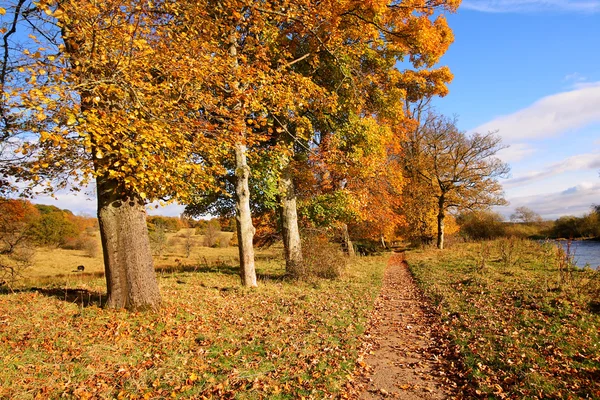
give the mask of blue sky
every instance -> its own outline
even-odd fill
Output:
[[[580,215],[588,211],[591,204],[600,202],[600,0],[565,1],[561,0],[464,0],[457,13],[447,16],[455,35],[455,42],[439,64],[450,66],[455,77],[447,97],[435,101],[435,107],[443,114],[457,116],[460,129],[470,132],[496,131],[510,147],[500,153],[502,159],[511,165],[511,178],[502,182],[510,205],[496,209],[507,217],[519,206],[526,206],[541,214],[544,218],[553,219],[563,215]],[[55,200],[39,197],[38,202],[49,203],[78,212],[95,214],[96,203],[93,194],[76,196],[60,192]],[[165,208],[148,210],[152,213],[177,216],[183,207],[171,205]]]
[[[458,12],[447,17],[455,36],[455,42],[440,63],[449,66],[455,77],[448,96],[435,102],[436,109],[445,115],[457,115],[460,129],[470,132],[497,131],[509,148],[500,152],[500,157],[511,165],[511,178],[502,181],[509,206],[496,209],[508,218],[516,207],[526,206],[552,220],[562,215],[580,215],[588,211],[592,203],[600,203],[600,1],[562,1],[472,0],[463,2]]]

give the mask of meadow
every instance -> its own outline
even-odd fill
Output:
[[[469,383],[465,390],[468,397],[503,399],[531,399],[600,398],[600,272],[574,267],[554,245],[519,239],[500,239],[495,241],[457,244],[447,251],[425,250],[412,251],[407,254],[407,259],[418,282],[437,307],[444,329],[463,362],[462,369]]]
[[[8,291],[0,295],[0,357],[3,367],[0,376],[0,398],[18,399],[71,397],[80,399],[101,398],[206,398],[272,399],[342,397],[351,385],[360,351],[361,341],[375,297],[379,292],[386,257],[358,258],[348,265],[340,280],[310,279],[300,282],[285,279],[281,249],[276,247],[257,253],[258,289],[241,288],[236,264],[237,247],[211,248],[200,246],[203,237],[192,235],[195,245],[186,259],[185,243],[188,236],[181,232],[169,235],[163,254],[155,258],[163,305],[158,313],[131,313],[100,308],[105,295],[105,284],[101,272],[100,254],[90,257],[75,250],[40,249],[29,274],[12,293]],[[76,272],[76,265],[85,265],[85,272]]]

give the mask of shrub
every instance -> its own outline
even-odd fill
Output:
[[[303,263],[299,266],[295,277],[299,279],[304,280],[316,277],[318,278],[335,279],[340,278],[345,270],[347,265],[347,258],[338,244],[331,243],[326,235],[322,232],[317,231],[315,232],[305,232],[302,239],[303,259]]]
[[[88,237],[90,236],[86,237],[82,244],[82,249],[87,256],[91,258],[95,258],[98,256],[100,248],[98,244],[98,241],[93,237]]]
[[[227,239],[227,235],[223,234],[222,233],[219,237],[218,242],[218,247],[223,248],[225,248],[229,247],[229,242],[231,242]]]
[[[96,239],[93,235],[86,234],[82,234],[74,238],[67,239],[61,248],[69,250],[82,250],[89,258],[94,258],[98,255],[99,249],[98,243]]]
[[[486,240],[498,238],[505,235],[505,226],[503,222],[503,217],[497,213],[489,211],[475,211],[462,214],[457,218],[458,224],[459,222],[461,235],[470,239],[480,240],[482,239]]]

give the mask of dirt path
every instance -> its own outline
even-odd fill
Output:
[[[385,274],[381,293],[375,304],[374,318],[368,332],[370,336],[368,354],[364,359],[370,371],[365,388],[358,398],[369,399],[396,398],[401,399],[444,399],[456,397],[455,386],[445,373],[450,369],[449,362],[445,360],[440,349],[445,347],[438,335],[439,329],[435,318],[417,287],[405,261],[403,253],[395,253],[390,258]]]

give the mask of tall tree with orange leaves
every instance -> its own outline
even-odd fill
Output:
[[[314,145],[307,167],[314,172],[313,189],[303,187],[301,191],[308,195],[304,202],[306,213],[317,220],[328,221],[327,212],[340,223],[344,231],[346,222],[361,221],[377,232],[370,236],[389,235],[403,220],[398,211],[400,190],[403,184],[399,164],[403,156],[399,145],[413,125],[413,116],[405,106],[431,95],[444,95],[452,76],[447,67],[433,68],[453,40],[453,35],[443,16],[443,12],[453,12],[458,5],[458,1],[415,2],[372,1],[344,3],[337,19],[345,34],[337,44],[328,46],[332,51],[322,53],[314,70],[306,69],[312,78],[336,97],[338,106],[335,113],[313,116],[312,123],[315,128]],[[334,198],[345,211],[331,206],[326,210],[322,205],[324,199],[330,203]],[[402,71],[397,68],[397,61],[408,61],[413,67]]]

